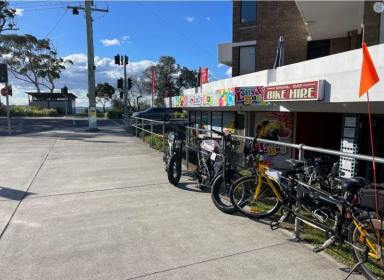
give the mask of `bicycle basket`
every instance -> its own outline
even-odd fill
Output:
[[[363,188],[359,190],[358,197],[358,205],[362,207],[371,210],[375,210],[376,208],[375,189],[373,188]],[[380,212],[384,212],[384,189],[380,187],[377,191],[378,197],[379,206],[379,210]]]

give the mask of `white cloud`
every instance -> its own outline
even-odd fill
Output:
[[[225,64],[220,63],[216,66],[219,68],[221,68],[225,66]]]
[[[207,21],[211,21],[211,17],[209,16],[207,16],[206,19]]]
[[[191,23],[192,22],[195,20],[195,17],[191,16],[186,17],[184,18],[186,21]]]
[[[106,47],[120,45],[120,41],[118,39],[114,38],[115,39],[103,39],[99,41],[104,45],[102,46]]]
[[[130,39],[130,36],[129,35],[125,35],[122,37],[122,41],[126,41]]]
[[[16,8],[15,11],[16,9],[15,15],[20,16],[22,16],[24,11],[24,9],[20,8]]]
[[[88,86],[87,81],[87,56],[82,53],[67,55],[64,59],[70,59],[74,63],[68,65],[66,70],[62,72],[61,77],[56,83],[56,91],[65,85],[79,98],[76,101],[76,106],[88,106],[87,89]],[[106,82],[115,87],[117,78],[123,77],[123,66],[115,65],[113,58],[103,57],[95,57],[95,63],[96,69],[95,76],[96,84]],[[11,101],[11,104],[28,104],[27,96],[24,92],[29,91],[35,91],[35,89],[28,84],[15,79],[11,75],[10,80],[10,84],[12,84],[14,94]],[[128,77],[135,78],[140,77],[146,68],[155,64],[155,61],[145,60],[135,61],[129,62],[127,69]]]
[[[232,67],[229,68],[225,71],[225,75],[228,77],[232,77]]]

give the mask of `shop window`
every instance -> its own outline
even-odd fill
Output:
[[[241,24],[252,24],[256,23],[256,1],[241,1]]]
[[[208,111],[204,111],[202,112],[201,127],[206,130],[210,130],[209,117],[209,113]]]
[[[190,126],[193,126],[191,127],[195,126],[196,120],[196,113],[195,111],[191,111],[188,113],[189,117],[189,122]]]
[[[211,119],[211,125],[212,129],[219,131],[222,131],[222,112],[212,112]]]
[[[243,47],[240,47],[240,52],[239,69],[240,75],[256,72],[256,57],[255,55],[256,51],[256,46],[247,46]]]

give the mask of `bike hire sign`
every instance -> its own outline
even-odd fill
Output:
[[[323,94],[324,90],[323,81],[313,81],[309,82],[290,84],[271,86],[266,87],[266,90],[264,96],[264,101],[317,101],[323,99]]]
[[[235,87],[216,90],[216,92],[210,93],[203,93],[181,96],[172,97],[172,103],[174,107],[232,107],[236,105],[250,105],[254,104],[258,105],[267,106],[272,102],[299,101],[317,101],[323,99],[324,85],[324,80],[315,81],[271,86],[239,87]]]

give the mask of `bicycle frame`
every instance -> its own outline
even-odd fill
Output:
[[[254,196],[255,201],[256,200],[258,199],[261,192],[261,188],[263,183],[263,178],[266,180],[267,184],[272,190],[276,197],[282,202],[283,198],[281,191],[275,187],[275,185],[268,175],[266,173],[269,169],[268,165],[262,163],[258,163],[256,166],[256,170],[257,170],[256,174],[257,178],[257,184]]]

